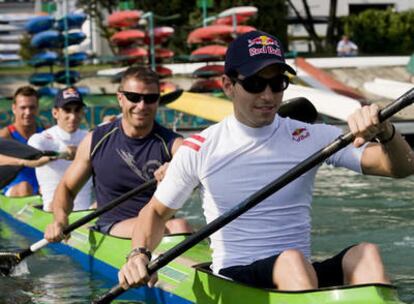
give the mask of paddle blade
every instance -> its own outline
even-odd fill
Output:
[[[308,99],[304,97],[297,97],[284,101],[279,110],[278,114],[283,117],[286,117],[308,123],[314,123],[318,117],[318,113],[316,109],[312,103]]]
[[[0,138],[0,154],[1,154],[18,158],[27,159],[35,159],[40,158],[43,154],[43,152],[36,149],[28,145],[12,139]]]
[[[0,275],[4,276],[8,276],[17,264],[21,262],[20,256],[18,253],[6,252],[0,252]]]
[[[28,145],[12,139],[0,138],[0,154],[17,158],[26,159],[31,160],[38,159],[42,156],[58,156],[59,154],[53,151],[40,151]],[[7,185],[16,177],[19,172],[23,167],[21,166],[9,166],[0,166],[0,189]]]
[[[22,168],[21,166],[0,166],[0,189],[1,189],[7,185],[17,176],[19,172]]]
[[[183,93],[183,90],[181,89],[180,89],[161,95],[159,104],[162,105],[164,105],[172,102],[179,98]]]

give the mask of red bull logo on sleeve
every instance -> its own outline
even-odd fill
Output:
[[[293,131],[292,134],[292,139],[297,142],[299,142],[305,139],[310,136],[310,133],[306,128],[302,127],[303,128],[298,128]]]
[[[267,36],[262,35],[258,37],[251,39],[248,40],[249,55],[253,56],[261,54],[269,54],[278,56],[282,56],[282,52],[279,45],[278,41],[275,40]]]

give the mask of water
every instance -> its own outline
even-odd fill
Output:
[[[386,266],[394,284],[398,287],[401,299],[407,303],[414,304],[414,177],[400,180],[376,177],[360,176],[348,171],[324,167],[319,171],[315,187],[315,198],[313,208],[313,256],[321,259],[332,255],[348,245],[363,241],[374,242],[380,246]],[[28,268],[31,272],[9,278],[0,277],[0,303],[11,303],[15,304],[26,303],[86,303],[108,288],[109,284],[96,277],[92,277],[66,255],[57,255],[50,251],[42,251],[27,259]],[[31,244],[27,240],[11,231],[4,223],[0,223],[0,245],[1,249],[24,248]],[[200,218],[199,203],[193,200],[181,213],[187,216],[193,225],[200,226],[204,224]]]

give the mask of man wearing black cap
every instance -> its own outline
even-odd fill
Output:
[[[276,37],[260,31],[253,31],[235,38],[227,50],[223,80],[223,89],[234,105],[234,114],[198,134],[186,139],[169,166],[167,173],[148,205],[141,212],[135,226],[132,245],[134,249],[119,274],[120,283],[125,289],[134,284],[148,282],[151,287],[157,277],[148,278],[146,267],[151,252],[161,239],[160,230],[164,221],[183,205],[194,187],[199,186],[207,222],[211,222],[314,153],[329,144],[341,134],[341,129],[321,124],[313,125],[278,116],[277,112],[281,104],[284,90],[288,87],[289,81],[285,72],[296,73],[285,61],[281,44]],[[310,239],[311,226],[310,213],[314,179],[318,168],[314,168],[236,219],[211,235],[212,261],[212,271],[253,286],[289,290],[299,290],[345,284],[388,283],[378,248],[372,244],[364,243],[349,247],[331,259],[318,263],[311,264]],[[365,174],[402,177],[414,174],[413,154],[409,146],[390,122],[378,123],[378,106],[372,105],[360,109],[349,118],[349,128],[356,136],[354,143],[328,158],[326,163],[350,169]],[[380,143],[367,142],[376,136]]]
[[[66,157],[36,168],[36,175],[42,195],[43,203],[43,209],[46,211],[52,211],[52,204],[53,195],[59,182],[75,156],[77,147],[89,131],[80,129],[81,122],[84,117],[84,109],[85,105],[81,96],[75,88],[67,88],[59,91],[55,98],[54,108],[52,110],[52,114],[57,124],[54,126],[40,133],[34,135],[29,139],[28,144],[42,151],[51,151],[64,152]],[[90,179],[80,191],[75,199],[74,206],[74,210],[84,210],[90,207],[92,200],[92,183]]]

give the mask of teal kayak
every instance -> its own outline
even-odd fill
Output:
[[[207,242],[203,241],[158,271],[159,280],[155,288],[144,287],[132,289],[124,296],[149,303],[210,303],[233,304],[237,303],[298,304],[317,303],[358,304],[362,303],[389,304],[404,303],[399,300],[396,289],[393,285],[375,284],[345,286],[293,292],[256,288],[235,282],[224,277],[212,274],[208,267],[211,255]],[[72,232],[68,243],[48,245],[58,252],[67,254],[77,261],[88,271],[95,275],[101,276],[113,283],[117,283],[117,272],[124,263],[131,246],[130,240],[104,235],[91,229],[91,223]],[[0,195],[0,219],[5,221],[20,232],[26,235],[35,241],[42,239],[45,226],[52,221],[52,214],[41,210],[41,198],[37,196],[22,198],[7,198]],[[161,243],[154,252],[155,256],[159,255],[186,239],[186,235],[171,235],[164,237]],[[72,213],[69,220],[72,222],[86,215],[90,211],[80,211]]]

